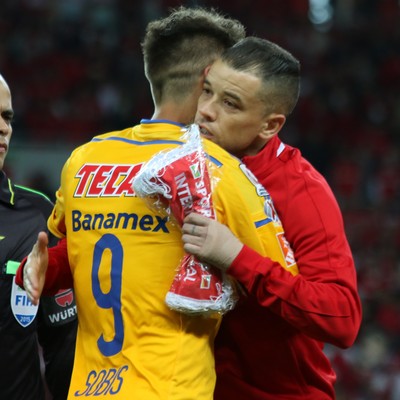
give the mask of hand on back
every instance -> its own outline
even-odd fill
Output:
[[[184,247],[185,251],[196,256],[200,260],[216,267],[224,271],[227,270],[241,250],[243,245],[226,226],[213,219],[208,218],[196,213],[191,213],[184,219],[184,223],[182,227]]]

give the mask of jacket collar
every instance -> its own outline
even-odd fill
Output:
[[[259,153],[253,156],[246,156],[242,158],[243,163],[257,176],[264,176],[268,175],[274,168],[275,170],[276,165],[287,160],[291,153],[291,147],[286,145],[280,140],[278,136],[274,136],[264,147]]]
[[[15,193],[13,189],[12,184],[10,180],[6,175],[4,171],[0,171],[0,201],[6,204],[10,205],[14,205],[15,201]]]

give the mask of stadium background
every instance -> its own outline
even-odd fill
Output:
[[[42,190],[53,198],[62,165],[73,148],[97,134],[134,125],[143,117],[151,117],[152,108],[149,87],[144,77],[140,45],[146,22],[166,14],[168,8],[182,4],[212,6],[242,21],[247,26],[247,33],[275,41],[292,52],[302,62],[302,91],[300,101],[284,130],[283,139],[288,143],[299,147],[303,153],[325,176],[330,183],[342,208],[347,232],[356,262],[364,315],[362,327],[355,346],[343,351],[327,345],[326,352],[332,360],[338,375],[337,400],[400,400],[400,72],[400,2],[396,0],[256,0],[183,1],[161,0],[3,0],[0,9],[0,70],[11,87],[15,112],[14,132],[6,168],[15,181]]]

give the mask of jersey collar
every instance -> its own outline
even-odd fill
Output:
[[[135,126],[133,129],[136,137],[142,140],[148,141],[151,140],[159,140],[180,141],[184,133],[184,129],[186,125],[169,120],[159,119],[150,120],[146,119],[142,119],[140,125]]]
[[[158,124],[163,123],[173,125],[175,125],[181,128],[185,127],[185,125],[181,123],[180,123],[165,119],[143,119],[139,122],[142,124]]]

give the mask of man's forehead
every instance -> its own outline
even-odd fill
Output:
[[[206,81],[214,87],[216,86],[222,90],[234,91],[248,96],[255,96],[261,84],[261,79],[252,73],[247,71],[238,71],[225,62],[219,59],[211,65],[210,69],[206,78]]]

